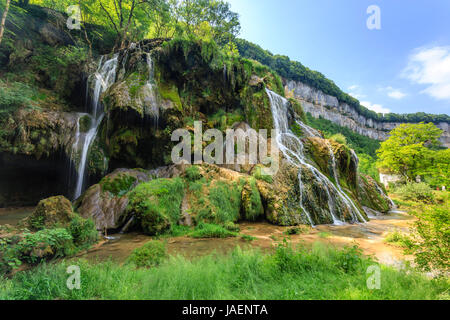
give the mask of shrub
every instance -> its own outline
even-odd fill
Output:
[[[90,219],[85,219],[78,215],[75,215],[68,228],[68,230],[72,236],[74,244],[80,248],[85,248],[98,241],[99,235],[94,222]]]
[[[399,195],[402,200],[411,201],[417,201],[427,203],[432,203],[434,200],[434,196],[433,191],[428,184],[424,183],[408,183],[404,185],[399,187],[394,192]]]
[[[117,176],[112,178],[108,177],[103,178],[100,184],[102,187],[102,191],[109,192],[115,196],[121,197],[130,191],[133,187],[137,180],[135,177],[125,174],[120,174]]]
[[[173,179],[158,179],[145,183],[139,185],[129,193],[129,203],[127,209],[130,214],[135,214],[144,232],[150,235],[160,235],[166,233],[171,229],[171,225],[177,224],[181,216],[181,205],[184,195],[184,185],[183,180],[179,178]]]
[[[304,234],[308,232],[308,227],[304,226],[296,226],[298,227],[293,227],[288,229],[283,233],[286,235],[295,235]]]
[[[168,256],[166,245],[166,243],[161,241],[151,241],[146,243],[143,247],[135,249],[132,253],[127,260],[127,263],[133,264],[137,267],[147,267],[145,268],[155,267],[159,266]]]
[[[248,221],[255,221],[259,218],[264,215],[264,208],[261,199],[260,193],[257,187],[255,178],[250,178],[247,182],[243,189],[241,197],[242,197],[242,204],[243,218]]]
[[[194,182],[199,180],[203,177],[202,176],[198,167],[199,166],[191,166],[186,169],[186,177],[188,181]]]
[[[73,246],[72,237],[66,229],[59,228],[57,229],[46,229],[33,233],[23,233],[23,237],[17,245],[17,250],[23,260],[30,263],[36,263],[48,257],[62,257],[66,255],[74,249]]]
[[[348,146],[346,137],[342,134],[341,133],[337,133],[337,134],[332,135],[329,139],[346,146]]]
[[[234,223],[230,221],[224,224],[224,228],[229,231],[234,232],[238,232],[240,231],[240,227],[239,225]]]
[[[189,234],[190,237],[195,238],[222,238],[235,237],[238,235],[234,232],[232,232],[219,225],[212,224],[200,223],[195,229],[192,233]]]
[[[412,239],[407,235],[397,231],[396,231],[387,235],[385,239],[386,242],[406,248],[411,249],[413,245]]]
[[[412,250],[415,256],[415,261],[419,267],[426,271],[435,270],[441,271],[445,273],[449,271],[450,252],[450,218],[448,202],[439,206],[427,207],[423,207],[421,212],[414,211],[410,213],[419,218],[415,223],[416,236],[414,239],[414,243]]]
[[[273,183],[273,177],[269,175],[264,175],[262,174],[262,170],[261,166],[256,166],[253,173],[253,177],[259,180],[266,182],[270,184]]]
[[[227,183],[222,181],[218,181],[209,191],[209,200],[212,206],[213,206],[215,222],[218,223],[225,223],[229,221],[234,222],[238,220],[240,214],[241,204],[241,195],[242,187],[236,183]]]

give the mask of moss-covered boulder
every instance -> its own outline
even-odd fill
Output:
[[[171,179],[156,179],[149,182],[141,184],[129,193],[129,203],[127,207],[127,213],[133,216],[137,219],[139,226],[143,232],[149,235],[160,235],[169,231],[172,225],[176,225],[181,220],[181,206],[184,196],[184,181],[180,178],[175,178]]]
[[[74,218],[75,214],[73,210],[71,202],[63,196],[56,196],[40,201],[38,205],[31,216],[27,219],[27,223],[31,229],[38,230],[45,229],[43,228],[67,227]]]
[[[362,206],[363,206],[376,211],[380,213],[386,213],[393,209],[393,202],[387,196],[383,186],[375,181],[372,177],[365,175],[361,174],[359,178],[358,189],[358,199]]]

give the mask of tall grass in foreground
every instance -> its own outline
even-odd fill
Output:
[[[238,248],[227,256],[210,256],[190,261],[180,257],[171,257],[158,267],[149,269],[137,269],[131,265],[120,266],[112,262],[93,264],[83,261],[68,261],[51,265],[43,265],[31,271],[17,274],[12,280],[0,279],[0,299],[176,299],[231,299],[396,299],[448,299],[449,279],[430,280],[411,271],[398,271],[381,265],[381,290],[369,290],[366,284],[368,276],[366,272],[368,266],[376,263],[363,257],[357,248],[348,248],[341,250],[326,248],[322,245],[316,245],[310,250],[294,250],[284,243],[271,254],[264,254],[259,251],[243,251]],[[81,290],[69,290],[66,286],[67,277],[66,268],[74,263],[81,267]]]

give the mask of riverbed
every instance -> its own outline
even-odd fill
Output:
[[[254,241],[248,241],[241,238],[211,239],[194,239],[186,236],[166,239],[169,254],[182,256],[189,259],[214,253],[221,254],[227,254],[239,246],[243,248],[258,248],[264,251],[270,251],[286,237],[293,246],[310,246],[317,242],[339,247],[357,245],[362,249],[364,254],[373,256],[380,262],[384,264],[398,266],[407,260],[412,260],[411,256],[405,256],[402,249],[384,241],[388,233],[395,231],[408,232],[413,218],[406,213],[396,211],[384,216],[372,217],[370,222],[362,224],[348,224],[340,226],[324,225],[309,229],[303,234],[286,236],[285,232],[290,228],[277,226],[262,222],[254,223],[244,223],[240,224],[241,229],[240,233],[254,237]],[[114,239],[106,241],[80,256],[92,262],[101,261],[111,259],[118,263],[123,263],[134,249],[139,248],[152,239],[151,237],[136,233],[111,235]]]
[[[398,231],[407,233],[414,218],[406,213],[399,211],[394,211],[387,215],[375,217],[371,217],[371,221],[363,224],[323,225],[312,228],[301,234],[288,236],[284,233],[290,228],[277,226],[262,222],[253,223],[245,222],[240,224],[241,234],[253,237],[254,241],[247,241],[240,237],[221,239],[196,239],[185,236],[165,239],[169,254],[182,256],[189,259],[214,253],[221,254],[227,254],[239,246],[243,248],[258,248],[264,251],[270,251],[285,238],[289,240],[293,246],[310,246],[317,242],[339,247],[348,246],[356,244],[363,250],[364,254],[374,256],[380,263],[399,266],[406,260],[412,260],[411,256],[405,256],[402,249],[398,247],[385,242],[385,238],[390,232]],[[151,237],[137,233],[111,235],[112,240],[106,240],[99,244],[89,251],[78,256],[93,262],[111,259],[118,263],[123,263],[134,249],[139,248],[152,239]],[[0,209],[0,225],[8,224],[17,225],[20,220],[30,215],[34,208],[28,207],[26,208],[18,208]]]

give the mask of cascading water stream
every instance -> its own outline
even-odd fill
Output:
[[[337,188],[328,178],[312,165],[307,162],[303,152],[303,142],[289,129],[288,114],[288,107],[289,103],[286,99],[267,89],[266,90],[270,100],[275,128],[278,132],[276,139],[278,146],[280,150],[289,162],[299,168],[299,174],[298,174],[300,193],[300,207],[306,215],[311,225],[314,225],[310,214],[305,208],[303,204],[303,185],[301,172],[304,168],[310,171],[314,177],[326,190],[328,197],[328,204],[331,216],[334,224],[338,225],[343,223],[336,217],[336,204],[331,195],[331,193],[335,194],[345,205],[353,217],[354,222],[362,221],[367,222],[352,201],[342,190],[340,186]],[[308,127],[299,121],[297,122],[307,134],[313,136],[318,136],[313,128]]]
[[[94,82],[92,100],[92,107],[88,116],[91,118],[91,123],[88,132],[84,135],[84,139],[80,139],[80,135],[77,131],[77,137],[74,146],[75,150],[80,150],[80,144],[81,146],[81,154],[79,162],[78,171],[77,182],[75,190],[74,197],[76,199],[81,196],[83,190],[86,171],[87,160],[90,147],[97,135],[98,129],[104,117],[104,111],[100,102],[101,94],[107,90],[116,80],[116,76],[118,60],[118,54],[115,54],[111,59],[104,61],[106,59],[102,56],[100,59],[98,68],[94,75]]]

